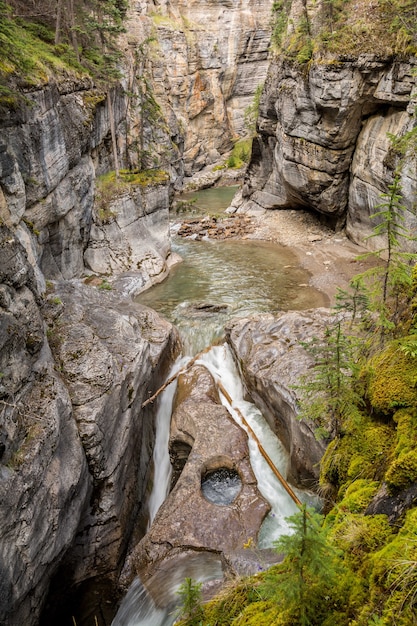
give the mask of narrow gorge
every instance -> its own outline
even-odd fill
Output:
[[[303,501],[316,502],[323,456],[336,440],[316,439],[314,422],[297,419],[301,400],[300,381],[314,363],[304,344],[323,334],[335,315],[331,309],[338,287],[347,289],[352,276],[374,265],[372,254],[385,249],[385,234],[375,231],[374,216],[396,180],[401,190],[402,252],[415,254],[417,179],[415,136],[417,101],[416,21],[404,31],[389,25],[383,0],[340,1],[332,14],[331,2],[236,0],[138,0],[34,2],[0,2],[0,302],[0,625],[111,624],[126,592],[140,577],[157,593],[161,571],[168,578],[191,575],[182,563],[201,560],[215,582],[206,592],[212,597],[228,577],[253,573],[258,565],[256,543],[264,519],[279,516],[262,490],[243,423],[231,419],[234,409],[250,401],[249,415],[262,413],[267,428],[282,442],[282,472]],[[191,240],[237,239],[252,265],[249,244],[266,258],[270,247],[282,250],[282,260],[263,266],[268,291],[286,290],[282,299],[242,312],[213,295],[186,310],[185,327],[195,322],[201,339],[212,315],[220,313],[215,348],[188,368],[189,359],[210,346],[199,345],[184,363],[185,344],[182,328],[145,301],[150,287],[166,282],[181,263],[175,241],[181,221],[191,222]],[[158,402],[147,402],[181,366],[167,440],[173,472],[165,503],[149,527],[149,500],[156,474],[154,460]],[[237,190],[226,213],[214,211],[209,223],[182,215],[184,192],[234,184]],[[387,515],[393,525],[415,507],[417,475],[400,491],[388,492],[383,477],[368,502],[370,515]],[[238,496],[216,510],[203,494],[200,482],[218,469],[239,480]],[[393,407],[417,407],[414,386],[380,410],[372,393],[373,371],[366,401],[387,426]],[[222,359],[235,364],[240,397],[227,405]],[[229,269],[226,281],[242,303],[248,301],[240,268],[235,289]],[[263,555],[267,564],[277,561],[268,545]],[[338,15],[348,33],[338,37]],[[281,519],[294,511],[291,501]]]

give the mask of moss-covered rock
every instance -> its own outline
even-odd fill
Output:
[[[417,612],[415,606],[417,595],[417,509],[412,509],[407,514],[403,527],[385,546],[371,556],[372,571],[370,577],[369,598],[367,604],[362,611],[357,622],[358,626],[369,624],[368,619],[373,615],[381,615],[381,624],[388,625],[393,624],[392,617],[395,613],[395,625],[408,626],[417,622]]]
[[[389,425],[374,422],[364,415],[361,422],[351,425],[343,438],[334,440],[330,443],[322,460],[321,467],[320,484],[330,483],[342,489],[338,495],[344,497],[346,487],[350,482],[360,478],[370,480],[382,480],[391,455],[391,450],[395,437],[395,429]]]
[[[385,480],[390,494],[394,494],[409,487],[414,483],[417,482],[417,450],[410,450],[402,455],[392,463],[386,473]]]
[[[393,342],[384,350],[373,357],[367,368],[367,387],[368,397],[374,410],[384,415],[393,415],[397,408],[417,406],[417,360],[406,354],[400,349],[397,342]]]

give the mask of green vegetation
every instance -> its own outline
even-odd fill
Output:
[[[234,145],[231,153],[226,162],[226,167],[233,169],[238,169],[242,167],[249,162],[250,156],[251,155],[252,139],[242,139],[237,141]]]
[[[138,170],[129,170],[121,169],[118,177],[115,171],[111,171],[97,178],[96,183],[96,188],[95,209],[97,218],[101,224],[109,224],[116,218],[116,214],[113,204],[116,200],[124,195],[129,194],[134,186],[145,187],[166,184],[169,180],[169,175],[166,171],[157,169],[140,171]]]
[[[302,384],[296,387],[301,393],[302,397],[300,419],[307,418],[313,421],[316,426],[316,437],[340,437],[346,416],[352,412],[353,408],[361,404],[361,397],[352,386],[352,380],[357,370],[355,342],[343,333],[341,319],[335,319],[335,323],[325,328],[323,339],[313,338],[311,342],[302,344],[313,357],[314,363],[308,374],[302,378]]]
[[[409,133],[405,142],[394,141],[398,166],[393,168],[393,182],[383,194],[372,218],[375,222],[373,236],[377,237],[381,248],[370,255],[376,261],[372,270],[354,277],[348,289],[338,293],[333,320],[321,335],[304,346],[312,358],[310,372],[296,388],[301,396],[302,418],[308,419],[316,428],[316,435],[327,437],[328,445],[320,465],[319,491],[323,502],[323,517],[303,508],[290,521],[293,534],[278,541],[275,549],[285,557],[282,562],[253,577],[241,579],[230,585],[216,598],[202,606],[201,625],[248,626],[409,626],[417,623],[417,509],[415,505],[417,484],[417,269],[415,254],[404,253],[404,242],[415,242],[404,221],[404,207],[399,180],[399,170],[407,166],[407,157],[415,148],[415,133]],[[181,626],[190,626],[185,618]]]
[[[417,14],[414,0],[325,0],[321,3],[319,16],[312,20],[312,13],[305,4],[302,12],[297,18],[297,22],[289,19],[291,3],[287,0],[276,0],[272,7],[272,48],[276,53],[296,60],[301,64],[328,54],[335,56],[357,55],[361,53],[368,53],[384,56],[395,54],[407,56],[417,53]],[[313,9],[317,14],[317,6]]]
[[[253,102],[245,109],[244,116],[244,120],[245,126],[248,132],[250,137],[254,137],[256,134],[256,126],[259,114],[260,101],[263,89],[263,85],[259,84],[256,89],[254,95]]]
[[[47,0],[33,0],[29,3],[18,0],[0,1],[0,105],[7,107],[17,107],[24,97],[20,94],[20,87],[46,84],[51,76],[78,76],[89,73],[98,81],[108,82],[118,77],[117,64],[120,54],[115,43],[117,34],[123,30],[123,20],[127,5],[126,0]]]
[[[185,580],[180,587],[177,593],[180,599],[180,608],[178,611],[178,617],[186,619],[189,626],[199,626],[203,614],[202,603],[202,593],[201,591],[202,583],[195,582],[190,578],[185,578]]]
[[[111,291],[112,290],[112,286],[111,285],[106,278],[103,278],[101,282],[98,286],[98,289],[103,290]]]

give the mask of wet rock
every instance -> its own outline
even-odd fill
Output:
[[[226,330],[226,337],[238,363],[249,393],[289,452],[290,457],[289,480],[301,486],[314,487],[319,475],[319,462],[325,450],[325,444],[315,438],[313,425],[304,420],[298,421],[297,392],[293,387],[300,383],[300,377],[307,372],[312,363],[312,358],[300,344],[310,338],[321,335],[326,324],[330,323],[332,312],[328,309],[321,308],[308,311],[271,314],[264,314],[231,322]]]
[[[153,312],[118,295],[96,287],[73,283],[48,284],[48,293],[43,297],[38,293],[35,275],[24,249],[12,231],[0,224],[0,527],[0,623],[15,626],[37,624],[52,578],[61,602],[71,585],[101,574],[114,578],[121,566],[130,531],[139,513],[148,479],[153,437],[153,409],[141,410],[143,399],[159,386],[175,353],[177,336],[170,325]]]
[[[170,456],[174,463],[179,450],[181,455],[186,446],[189,453],[182,471],[169,495],[159,510],[148,533],[134,549],[131,557],[128,578],[138,573],[143,581],[150,577],[175,555],[191,552],[202,552],[215,553],[225,569],[230,571],[231,555],[241,550],[250,537],[256,538],[261,523],[269,510],[269,505],[257,490],[256,480],[251,468],[246,434],[233,420],[221,404],[211,376],[203,366],[194,366],[180,378],[171,426],[170,443]],[[201,489],[201,479],[208,473],[219,469],[226,469],[237,473],[241,481],[241,489],[231,504],[227,505],[214,504],[205,498]]]
[[[50,343],[63,380],[70,395],[74,418],[84,450],[92,483],[92,491],[89,504],[83,512],[76,541],[65,562],[72,567],[72,579],[75,583],[94,576],[116,574],[128,542],[132,526],[142,505],[146,486],[148,481],[154,434],[153,405],[142,410],[142,403],[160,384],[177,350],[177,336],[171,325],[151,310],[110,291],[77,283],[63,283],[55,284],[54,298],[62,301],[62,308],[58,316],[48,316]]]

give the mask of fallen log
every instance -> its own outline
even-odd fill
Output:
[[[166,388],[182,374],[186,372],[190,368],[191,368],[200,357],[211,350],[212,346],[208,346],[203,350],[196,355],[188,362],[186,366],[182,368],[176,373],[172,376],[150,397],[142,403],[142,408],[153,402]]]
[[[257,436],[239,409],[233,406],[232,399],[227,391],[224,387],[221,382],[215,381],[220,391],[228,401],[230,405],[239,415],[241,420],[247,431],[257,444],[259,450],[271,469],[287,492],[296,504],[301,507],[302,503],[286,480],[279,471],[263,447]]]

